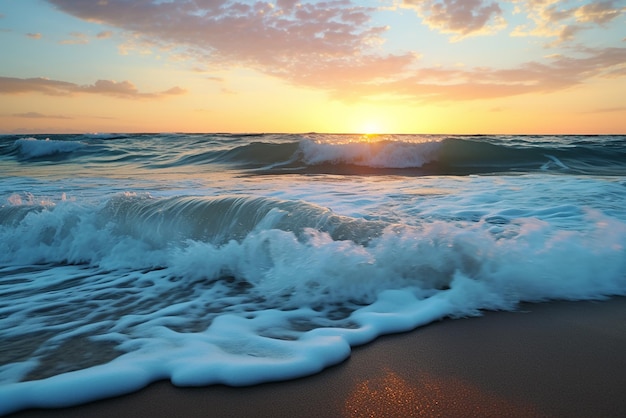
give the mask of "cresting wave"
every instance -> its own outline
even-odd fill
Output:
[[[513,172],[554,171],[569,173],[588,173],[612,175],[620,175],[624,173],[622,161],[626,158],[626,142],[611,149],[595,149],[592,142],[572,146],[568,144],[561,147],[534,147],[532,142],[507,144],[491,142],[487,139],[455,138],[445,138],[413,140],[406,141],[400,136],[393,139],[341,141],[329,142],[322,140],[303,139],[297,142],[279,143],[269,143],[255,142],[226,150],[213,151],[186,156],[175,164],[225,163],[239,168],[257,170],[270,174],[295,173],[385,174],[396,172],[406,175],[438,175]]]
[[[306,140],[299,142],[297,151],[287,160],[273,161],[272,171],[295,169],[299,168],[305,172],[338,172],[359,174],[363,172],[362,167],[381,170],[383,174],[388,169],[401,169],[403,174],[430,175],[428,174],[459,175],[482,173],[557,171],[568,173],[624,174],[623,162],[626,158],[626,143],[611,149],[595,149],[591,143],[577,146],[549,147],[536,147],[531,143],[493,143],[486,139],[452,138],[440,138],[436,140],[419,141],[385,140],[369,142],[326,143],[318,141]],[[248,157],[237,162],[262,165],[266,161],[256,161]],[[261,144],[256,144],[257,154],[260,150]],[[367,174],[377,173],[374,169]]]
[[[228,135],[212,135],[198,138],[190,144],[177,148],[177,137],[159,136],[159,149],[152,144],[143,148],[134,143],[129,149],[123,146],[128,139],[124,136],[81,135],[70,140],[25,138],[16,140],[10,152],[25,160],[51,159],[55,161],[74,158],[89,162],[90,154],[93,158],[114,157],[135,162],[144,168],[153,169],[215,165],[264,174],[307,173],[369,174],[438,175],[462,175],[484,173],[551,171],[576,174],[623,175],[626,156],[626,137],[616,137],[599,147],[591,140],[585,138],[561,143],[557,141],[547,145],[533,138],[515,137],[509,141],[495,141],[490,137],[428,137],[393,135],[380,138],[364,138],[357,136],[313,136],[285,135],[272,138],[271,142],[254,141],[241,143]],[[165,149],[171,155],[166,159],[154,156]]]
[[[588,213],[590,229],[562,230],[534,219],[512,219],[507,222],[480,219],[469,222],[428,222],[411,226],[337,216],[325,208],[303,202],[241,196],[212,198],[182,197],[159,199],[129,194],[114,197],[96,208],[67,201],[54,205],[18,204],[0,209],[0,263],[10,266],[0,268],[0,301],[0,313],[3,344],[20,346],[25,353],[33,340],[32,353],[0,368],[0,414],[31,406],[58,407],[134,391],[158,379],[170,379],[175,385],[188,386],[222,383],[239,386],[308,375],[347,358],[351,346],[363,344],[385,333],[405,331],[443,317],[475,315],[482,309],[511,309],[519,302],[552,299],[585,299],[626,294],[626,223],[597,213]],[[60,360],[76,341],[100,356],[75,357],[69,365]]]
[[[51,140],[48,138],[42,140],[31,137],[16,140],[14,145],[18,148],[20,157],[27,159],[33,159],[52,156],[57,156],[74,152],[81,149],[85,146],[82,142],[72,141]]]
[[[622,257],[626,242],[626,224],[591,212],[593,230],[564,231],[530,219],[508,220],[485,218],[462,222],[432,221],[411,226],[340,216],[325,208],[304,202],[241,196],[211,198],[183,197],[157,199],[132,195],[115,196],[98,209],[66,201],[55,206],[21,205],[0,208],[0,262],[22,265],[62,264],[83,265],[111,270],[167,269],[167,275],[210,280],[233,276],[265,291],[268,299],[274,292],[295,300],[349,300],[370,304],[377,292],[387,289],[414,286],[421,291],[446,290],[460,274],[487,288],[495,282],[508,283],[506,294],[499,294],[503,289],[489,289],[508,306],[522,300],[541,300],[547,298],[622,293],[626,288],[626,261]],[[588,281],[587,285],[569,286],[576,280]],[[478,303],[474,308],[489,308]]]
[[[221,245],[233,240],[240,241],[257,229],[276,229],[292,233],[298,238],[306,235],[306,230],[310,229],[329,234],[332,239],[353,241],[363,245],[383,232],[386,223],[339,216],[326,208],[300,201],[286,201],[261,197],[239,196],[213,197],[176,197],[165,199],[156,199],[149,196],[128,193],[113,197],[100,208],[63,201],[56,205],[51,202],[36,203],[32,199],[23,199],[16,195],[10,199],[14,204],[0,207],[0,225],[3,229],[3,249],[0,262],[19,261],[24,264],[37,263],[98,263],[99,257],[81,253],[81,238],[93,239],[100,234],[108,234],[111,242],[127,237],[134,239],[141,243],[140,247],[159,249],[180,245],[191,240]],[[57,254],[43,257],[31,248],[47,248]],[[105,245],[97,251],[92,244],[90,251],[105,253],[112,249]]]

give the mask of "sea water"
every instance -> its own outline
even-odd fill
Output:
[[[522,301],[599,299],[626,294],[626,136],[497,136],[357,135],[91,134],[75,135],[0,136],[0,415],[31,407],[62,407],[135,391],[156,380],[169,379],[176,386],[222,384],[241,386],[306,376],[347,359],[352,348],[384,334],[406,331],[443,318],[479,315],[483,310],[512,310]]]

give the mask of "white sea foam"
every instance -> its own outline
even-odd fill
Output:
[[[300,148],[305,163],[310,165],[343,163],[378,168],[416,168],[421,167],[425,164],[436,159],[437,153],[441,146],[441,142],[411,142],[391,141],[367,142],[326,143],[309,140],[301,141]]]
[[[181,246],[151,245],[140,236],[122,236],[110,222],[101,223],[95,210],[68,202],[28,213],[19,226],[2,226],[3,263],[25,264],[71,262],[88,264],[33,272],[16,288],[10,304],[2,305],[4,339],[34,332],[55,332],[51,345],[89,334],[98,341],[116,342],[124,354],[110,363],[41,380],[11,383],[38,365],[34,362],[4,366],[0,398],[10,400],[0,407],[3,413],[29,406],[64,406],[135,390],[156,379],[167,378],[182,386],[221,383],[243,385],[308,375],[347,358],[350,346],[365,343],[382,334],[408,330],[445,316],[476,315],[482,309],[511,309],[520,301],[597,298],[626,293],[626,223],[591,210],[583,216],[586,227],[573,230],[556,228],[550,221],[551,211],[544,211],[545,218],[513,218],[506,226],[509,234],[495,233],[487,221],[432,221],[416,226],[389,225],[384,233],[364,247],[351,241],[335,241],[326,233],[310,230],[300,239],[293,232],[271,229],[272,219],[242,239],[219,246],[195,240]],[[328,306],[340,305],[350,299],[366,306],[345,306],[349,311],[344,319],[334,320]],[[252,286],[233,293],[235,287],[219,279],[227,275]],[[195,323],[206,324],[195,331],[184,330]],[[64,313],[60,306],[76,306]],[[21,277],[4,271],[2,276]]]
[[[520,301],[538,301],[548,299],[586,299],[626,293],[626,224],[599,214],[590,214],[589,222],[597,226],[591,232],[557,231],[547,221],[519,220],[517,234],[510,239],[496,238],[480,224],[468,229],[439,221],[417,229],[390,229],[368,247],[332,240],[325,234],[311,232],[310,238],[302,243],[290,232],[266,230],[253,233],[239,243],[234,241],[222,247],[200,242],[161,256],[166,269],[119,278],[103,272],[73,289],[71,299],[62,291],[42,293],[36,287],[63,289],[71,269],[35,278],[20,288],[29,297],[12,299],[17,308],[3,307],[3,313],[21,324],[15,331],[56,329],[58,342],[95,330],[99,341],[116,341],[125,354],[110,363],[37,381],[1,385],[0,397],[10,400],[0,407],[3,413],[29,406],[64,406],[135,390],[156,379],[169,378],[175,385],[190,386],[220,383],[239,386],[308,375],[347,358],[350,346],[366,343],[378,335],[409,330],[442,317],[475,315],[482,309],[510,309]],[[79,304],[90,302],[90,314],[57,323],[60,317],[30,316],[28,312],[59,304]],[[355,299],[369,304],[353,311],[344,321],[333,321],[316,306],[348,300]],[[226,284],[210,282],[226,273],[249,280],[253,286],[249,294],[232,295]],[[134,255],[109,261],[118,263],[118,271],[133,259],[141,260],[135,267],[145,266],[155,255],[135,244],[124,247]],[[194,332],[175,330],[189,321],[206,321],[207,327]],[[2,371],[5,379],[25,373],[23,364]],[[114,302],[134,294],[140,298],[114,309]],[[124,314],[125,309],[152,304],[148,310]],[[217,306],[231,306],[209,319],[206,315]],[[188,287],[192,292],[173,300],[166,298]],[[312,329],[293,327],[293,323],[308,324]],[[183,281],[171,282],[166,277],[181,277]]]

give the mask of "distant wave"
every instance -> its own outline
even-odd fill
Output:
[[[19,150],[20,157],[28,159],[44,157],[72,153],[86,146],[82,142],[45,139],[38,139],[31,137],[19,139],[14,143]]]
[[[419,168],[436,159],[443,143],[437,142],[414,143],[398,141],[356,142],[341,144],[322,143],[311,141],[304,141],[299,144],[302,155],[302,160],[309,166],[328,164],[363,166],[377,168]]]
[[[120,133],[90,133],[86,134],[82,134],[82,137],[89,139],[111,140],[127,138],[132,135]]]
[[[392,135],[370,138],[346,135],[272,135],[198,134],[194,135],[168,134],[153,135],[149,134],[86,134],[82,135],[60,135],[42,139],[32,137],[15,139],[3,138],[0,142],[0,155],[11,155],[22,161],[35,160],[47,160],[59,162],[80,157],[82,162],[101,164],[116,162],[151,170],[201,166],[209,170],[239,170],[252,174],[337,174],[341,175],[362,174],[377,175],[395,174],[412,176],[429,175],[459,175],[500,173],[551,172],[569,174],[623,175],[626,171],[626,138],[622,136],[606,137],[596,140],[592,137],[458,136],[418,136]]]
[[[598,147],[592,143],[571,146],[520,144],[508,144],[491,142],[484,139],[447,138],[423,142],[413,142],[398,140],[386,140],[370,142],[327,143],[307,139],[282,144],[255,142],[223,151],[214,151],[199,155],[186,157],[183,163],[211,162],[232,164],[240,168],[263,170],[273,173],[297,172],[312,173],[368,174],[400,172],[404,174],[452,174],[465,175],[475,173],[545,171],[555,171],[575,173],[624,174],[626,157],[626,144],[612,148]]]

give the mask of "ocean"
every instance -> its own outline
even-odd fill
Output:
[[[514,310],[522,302],[601,299],[626,294],[626,136],[516,136],[268,134],[163,134],[0,135],[0,415],[32,407],[63,407],[136,391],[157,380],[169,380],[176,386],[230,385],[243,386],[311,375],[348,358],[352,347],[368,343],[380,335],[408,331],[440,319],[476,316],[487,310]]]

